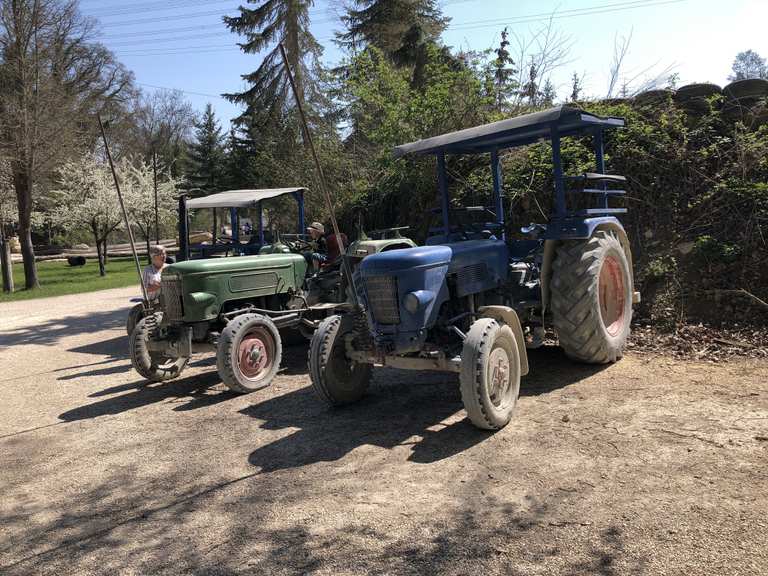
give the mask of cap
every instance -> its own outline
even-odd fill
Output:
[[[318,231],[322,234],[324,234],[325,230],[323,224],[319,222],[313,222],[307,227],[307,231],[314,229]]]

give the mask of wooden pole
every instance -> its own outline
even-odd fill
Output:
[[[105,150],[113,177],[121,209],[128,234],[136,268],[142,290],[143,302],[145,309],[149,307],[149,303],[146,286],[144,284],[143,277],[135,244],[134,238],[123,199],[119,184],[102,121],[99,114],[97,114],[97,119],[105,147]]]
[[[331,223],[340,251],[344,271],[347,276],[352,287],[353,299],[354,303],[357,304],[357,293],[354,285],[354,281],[349,263],[345,255],[345,248],[335,214],[334,200],[330,191],[327,186],[322,168],[311,135],[298,91],[292,74],[285,49],[281,41],[279,47],[289,81],[297,106],[301,120],[304,133],[309,144],[318,175],[318,179],[330,216]]]

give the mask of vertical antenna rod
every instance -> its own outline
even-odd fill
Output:
[[[350,267],[345,255],[346,248],[344,244],[336,218],[334,204],[332,196],[326,184],[324,175],[311,135],[298,91],[292,74],[284,47],[281,41],[279,47],[285,68],[294,96],[300,116],[305,136],[309,144],[318,174],[318,179],[330,214],[331,224],[339,246],[345,274],[346,274],[353,289],[352,291],[355,304],[357,303],[357,295]]]
[[[146,288],[144,283],[138,256],[132,231],[123,199],[115,169],[106,136],[103,124],[99,114],[97,114],[97,119],[105,147],[106,152],[110,167],[113,177],[126,228],[128,232],[131,247],[138,276],[142,291],[143,303],[145,310],[148,306],[148,298]]]

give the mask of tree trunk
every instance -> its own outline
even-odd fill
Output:
[[[12,293],[14,290],[14,285],[12,271],[12,266],[10,248],[9,242],[3,236],[0,240],[0,267],[2,278],[2,288],[4,292]]]
[[[105,267],[108,262],[108,238],[109,237],[105,236],[102,241],[102,250],[103,260]]]
[[[102,241],[100,237],[99,237],[97,225],[92,223],[91,226],[91,230],[94,237],[95,242],[97,251],[97,255],[99,267],[99,275],[103,277],[106,275],[105,266],[105,262],[102,245]]]
[[[32,192],[30,178],[22,166],[14,162],[13,171],[13,181],[16,194],[19,216],[19,236],[24,267],[26,289],[35,289],[40,287],[36,267],[34,250],[31,237]]]

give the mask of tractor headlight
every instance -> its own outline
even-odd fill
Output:
[[[420,290],[412,292],[406,294],[403,299],[403,306],[409,313],[414,314],[428,305],[435,298],[435,293],[428,290]]]

